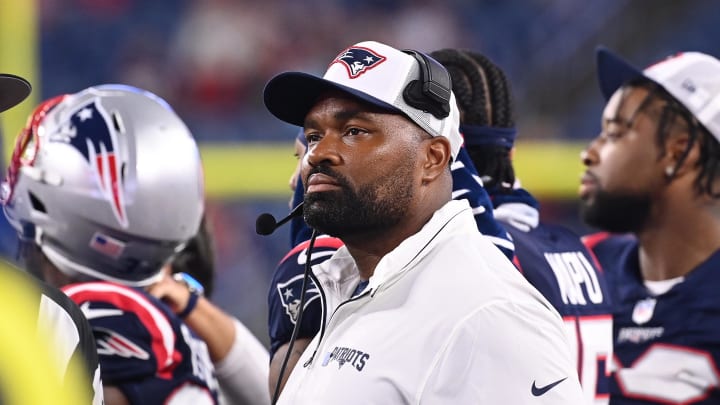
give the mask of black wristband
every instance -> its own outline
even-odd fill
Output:
[[[189,299],[185,308],[179,313],[177,315],[180,319],[184,319],[194,310],[197,305],[198,299],[199,299],[199,295],[198,293],[194,291],[190,291]]]

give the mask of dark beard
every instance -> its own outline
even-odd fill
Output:
[[[304,213],[304,218],[307,224],[321,233],[327,234],[341,239],[346,236],[365,234],[387,230],[398,224],[405,216],[413,195],[410,164],[378,180],[378,182],[364,187],[356,191],[351,188],[345,178],[327,168],[316,168],[315,172],[321,172],[333,177],[340,184],[341,190],[305,194]]]
[[[612,233],[638,232],[644,227],[649,217],[650,212],[651,200],[650,196],[642,194],[614,193],[609,193],[599,189],[591,202],[583,201],[580,211],[581,217],[586,224]]]

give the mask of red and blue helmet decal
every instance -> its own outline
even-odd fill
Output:
[[[124,227],[128,226],[124,201],[123,189],[121,184],[122,176],[118,153],[118,133],[120,129],[114,122],[112,117],[102,106],[98,99],[94,100],[77,108],[70,116],[69,121],[62,124],[59,130],[48,137],[50,142],[64,142],[75,148],[81,154],[91,167],[98,185],[102,193],[111,204],[113,212],[119,223]]]

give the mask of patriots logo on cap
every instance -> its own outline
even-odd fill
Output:
[[[681,87],[687,90],[692,93],[696,91],[697,87],[690,78],[686,78],[681,84]]]
[[[119,183],[121,178],[121,168],[118,163],[117,152],[117,131],[111,122],[111,117],[96,100],[78,108],[75,112],[71,114],[69,122],[64,123],[57,132],[49,137],[50,141],[67,143],[79,151],[92,168],[98,185],[103,195],[111,204],[113,212],[119,223],[124,227],[128,226],[124,201],[123,189]]]
[[[380,55],[369,48],[361,47],[350,47],[337,56],[331,64],[339,63],[345,66],[346,69],[350,78],[356,78],[371,69],[379,65],[387,59],[385,56]]]

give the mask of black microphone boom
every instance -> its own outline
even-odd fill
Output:
[[[266,213],[261,214],[256,220],[256,233],[260,235],[270,235],[278,228],[293,218],[299,216],[303,214],[303,203],[300,203],[284,218],[278,222],[273,215]]]

